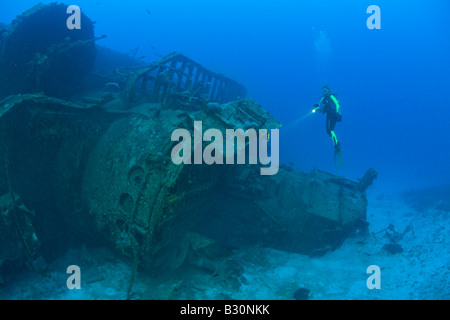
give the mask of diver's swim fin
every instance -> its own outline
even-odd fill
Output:
[[[335,163],[336,171],[338,168],[338,166],[336,157],[337,157],[339,161],[339,165],[341,166],[343,165],[341,149],[341,145],[339,141],[335,147],[334,159]]]

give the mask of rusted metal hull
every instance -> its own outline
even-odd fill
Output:
[[[0,119],[2,150],[10,165],[11,187],[22,199],[26,206],[36,211],[37,226],[36,233],[41,241],[44,252],[53,251],[56,237],[60,244],[76,241],[105,241],[125,255],[138,256],[143,266],[154,268],[181,267],[195,247],[197,257],[210,255],[210,247],[261,245],[304,254],[319,255],[338,247],[350,232],[357,228],[359,222],[364,221],[367,204],[364,191],[359,189],[357,183],[329,174],[318,172],[308,174],[282,169],[274,176],[261,176],[257,165],[176,165],[171,161],[170,154],[173,143],[169,137],[175,128],[192,128],[193,119],[203,119],[204,128],[217,128],[224,132],[233,122],[237,129],[250,120],[251,114],[260,114],[256,127],[274,128],[280,124],[251,99],[221,105],[219,112],[210,115],[202,111],[187,113],[182,110],[162,109],[156,115],[153,109],[144,113],[131,111],[117,113],[98,108],[87,109],[65,101],[44,96],[28,95],[11,97],[2,104],[10,106],[2,110]],[[0,181],[6,181],[3,172]]]

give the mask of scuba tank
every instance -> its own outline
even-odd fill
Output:
[[[334,95],[339,106],[338,110],[336,112],[336,122],[341,122],[342,120],[342,115],[341,110],[342,110],[340,101],[338,100],[337,99],[335,95]]]

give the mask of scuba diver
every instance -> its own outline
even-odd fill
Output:
[[[332,95],[328,84],[325,84],[322,88],[322,97],[319,103],[314,105],[313,113],[320,112],[326,115],[326,131],[328,135],[332,138],[333,145],[335,150],[334,157],[336,168],[337,168],[336,156],[338,156],[340,165],[342,166],[341,143],[337,138],[334,130],[336,123],[342,121],[342,117],[339,103],[333,93]]]

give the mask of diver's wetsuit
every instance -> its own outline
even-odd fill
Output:
[[[334,146],[339,148],[340,144],[335,135],[334,130],[337,121],[341,121],[341,115],[339,114],[339,110],[340,106],[335,97],[331,94],[325,94],[322,98],[319,104],[321,113],[326,114],[326,131],[328,135],[332,138]]]
[[[334,131],[337,120],[337,115],[335,111],[328,111],[326,114],[326,131],[329,136],[332,137],[332,136],[331,132]]]

